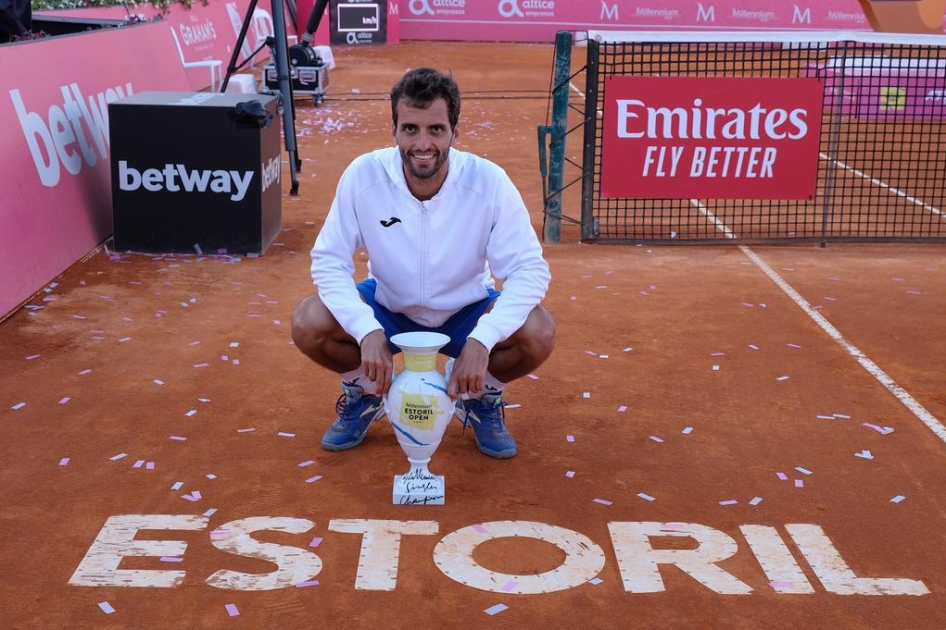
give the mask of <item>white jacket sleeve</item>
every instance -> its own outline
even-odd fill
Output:
[[[530,312],[544,299],[551,277],[548,264],[543,257],[541,245],[532,226],[529,213],[517,189],[505,173],[501,172],[503,182],[499,189],[495,212],[496,218],[487,246],[487,257],[492,275],[503,282],[501,294],[490,312],[482,316],[469,337],[481,342],[490,352],[495,344],[508,338],[523,325]]]
[[[311,275],[320,298],[345,331],[359,343],[370,332],[383,328],[375,318],[372,309],[362,301],[353,277],[355,270],[353,258],[355,251],[364,246],[355,210],[355,192],[353,168],[349,167],[340,179],[333,203],[311,252]]]

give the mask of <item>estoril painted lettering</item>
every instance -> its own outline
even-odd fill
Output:
[[[616,563],[625,593],[655,593],[667,590],[659,568],[673,566],[691,578],[694,584],[720,595],[749,595],[760,589],[783,595],[811,595],[817,591],[800,564],[804,559],[825,592],[836,595],[921,596],[931,593],[922,580],[891,577],[858,577],[848,565],[824,530],[815,524],[787,524],[781,528],[765,525],[739,525],[740,539],[700,523],[608,522],[612,560]],[[609,558],[602,547],[584,535],[571,529],[533,521],[493,521],[465,527],[446,534],[432,548],[432,562],[447,578],[480,590],[528,595],[561,591],[584,585],[599,575]],[[189,576],[184,570],[146,569],[140,560],[136,569],[119,569],[124,558],[182,558],[189,544],[166,533],[151,541],[143,530],[205,531],[210,517],[194,515],[128,514],[109,517],[68,582],[79,587],[180,587]],[[223,523],[209,533],[209,544],[225,553],[265,560],[278,567],[270,573],[246,573],[223,569],[197,579],[214,588],[249,591],[289,588],[317,577],[324,566],[321,558],[306,547],[306,540],[300,539],[298,546],[262,542],[251,536],[256,532],[273,531],[302,536],[316,525],[313,521],[301,518],[259,516]],[[332,519],[327,526],[331,532],[361,536],[360,558],[353,586],[357,590],[395,591],[403,537],[438,535],[438,522],[359,519]],[[539,540],[556,547],[565,555],[559,566],[542,574],[506,575],[479,565],[474,556],[478,545],[506,538],[509,545],[525,538]],[[719,565],[739,553],[753,554],[756,561],[729,565],[744,567],[737,575]],[[666,538],[688,538],[684,544],[667,545]]]
[[[197,170],[188,168],[183,164],[166,164],[161,168],[147,168],[140,170],[129,165],[127,161],[121,160],[118,165],[119,188],[124,191],[135,191],[141,188],[151,192],[167,191],[172,193],[181,192],[189,192],[228,194],[230,199],[237,202],[244,198],[254,175],[254,171],[241,172],[236,170],[210,169]]]

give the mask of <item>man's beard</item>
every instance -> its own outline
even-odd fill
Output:
[[[418,167],[407,151],[401,150],[402,161],[411,176],[420,179],[428,179],[434,177],[439,171],[447,160],[447,154],[438,152],[434,161],[423,167]]]

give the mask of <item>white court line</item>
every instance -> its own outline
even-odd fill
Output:
[[[812,308],[810,304],[785,280],[747,246],[740,245],[739,249],[827,334],[861,365],[869,373],[946,444],[946,428],[943,424],[860,350],[846,339],[825,317]],[[706,207],[697,200],[691,199],[691,203],[728,238],[736,238],[735,234]]]
[[[946,214],[935,207],[928,204],[886,183],[845,164],[839,160],[833,158],[821,152],[820,156],[823,160],[832,162],[879,187],[888,190],[894,194],[904,198],[912,203],[921,207],[938,216],[942,219],[946,219]]]

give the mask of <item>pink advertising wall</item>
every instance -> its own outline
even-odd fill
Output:
[[[0,120],[6,121],[5,131],[0,137],[0,168],[4,174],[0,210],[0,315],[6,314],[81,257],[89,252],[112,233],[108,123],[108,103],[142,90],[187,89],[187,80],[179,63],[154,63],[155,59],[174,59],[176,55],[164,25],[153,23],[0,47]]]
[[[841,30],[869,30],[870,26],[858,0],[705,0],[697,1],[663,0],[399,0],[400,35],[404,39],[552,42],[558,30],[674,30],[691,29],[714,30],[773,30],[796,29]]]

